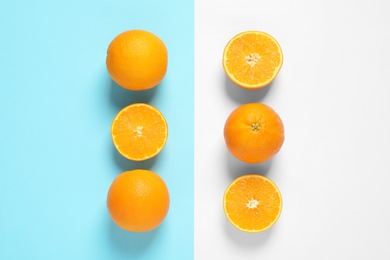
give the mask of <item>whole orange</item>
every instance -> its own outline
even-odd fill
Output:
[[[284,141],[284,126],[278,114],[270,107],[264,104],[258,103],[248,103],[240,106],[231,113],[227,119],[224,128],[224,136],[227,148],[236,158],[244,162],[251,163],[260,163],[269,159],[278,153]]]
[[[161,82],[165,76],[167,70],[168,60],[168,52],[166,46],[162,40],[154,34],[150,32],[142,30],[130,30],[122,33],[115,37],[109,45],[107,52],[106,63],[108,72],[112,79],[119,85],[126,89],[138,91],[153,88]]]
[[[109,189],[107,197],[107,205],[109,213],[113,221],[120,227],[126,230],[136,232],[145,232],[154,229],[162,223],[168,212],[170,203],[170,199],[168,189],[162,178],[154,172],[147,170],[136,169],[138,170],[127,171],[122,173],[115,178]]]

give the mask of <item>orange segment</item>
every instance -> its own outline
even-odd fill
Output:
[[[158,154],[164,147],[168,136],[168,128],[166,120],[160,111],[156,108],[150,105],[142,103],[135,103],[124,108],[117,114],[112,124],[111,133],[114,144],[119,153],[130,160],[141,161],[151,158]]]
[[[283,56],[281,48],[277,41],[270,35],[264,32],[252,31],[248,31],[239,34],[232,38],[225,47],[223,57],[223,66],[226,73],[231,80],[238,85],[244,88],[255,89],[264,87],[273,81],[281,69],[283,62]]]
[[[254,174],[249,174],[240,177],[233,181],[226,190],[224,196],[223,203],[225,214],[231,224],[242,231],[251,232],[260,232],[268,229],[275,224],[281,214],[282,206],[282,199],[281,194],[277,186],[269,179],[263,176]]]

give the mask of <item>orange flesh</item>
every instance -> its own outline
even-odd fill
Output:
[[[231,80],[242,87],[251,88],[256,88],[268,85],[277,75],[283,63],[283,58],[281,49],[278,43],[268,34],[260,32],[245,32],[234,37],[226,46],[224,54],[224,67],[227,74]]]
[[[161,113],[155,108],[149,105],[143,104],[133,104],[120,111],[114,120],[112,127],[112,135],[114,143],[118,151],[125,157],[132,160],[143,160],[151,158],[160,152],[166,143],[168,132],[167,124],[165,119]]]
[[[266,178],[259,175],[252,174],[243,176],[234,181],[228,188],[225,193],[224,200],[224,207],[225,213],[230,222],[240,230],[250,232],[258,232],[263,231],[271,227],[278,219],[280,215],[282,206],[282,197],[276,185]]]

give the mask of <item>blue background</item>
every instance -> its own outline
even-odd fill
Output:
[[[193,259],[193,200],[194,156],[193,43],[193,1],[134,1],[91,1],[1,1],[0,12],[0,251],[0,259]],[[144,233],[133,233],[122,230],[111,221],[106,208],[106,194],[113,179],[121,172],[137,168],[152,169],[167,182],[171,197],[171,208],[163,224],[153,231]],[[163,82],[154,89],[143,92],[132,92],[117,86],[109,77],[105,66],[106,50],[111,40],[118,34],[129,29],[143,29],[153,32],[166,43],[169,53],[168,72]],[[157,107],[165,116],[169,125],[169,137],[166,146],[158,156],[145,162],[132,162],[120,156],[113,146],[110,134],[111,123],[118,110],[133,102],[146,102]]]

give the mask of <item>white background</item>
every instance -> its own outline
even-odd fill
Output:
[[[195,0],[195,259],[390,259],[390,8],[390,0],[303,1]],[[262,102],[274,108],[283,120],[285,127],[285,142],[279,154],[266,163],[253,165],[242,163],[230,155],[225,146],[223,132],[224,123],[231,111],[240,105],[248,102]],[[276,80],[267,88],[257,91],[250,91],[237,87],[225,76],[222,66],[222,55],[225,45],[235,35],[246,30],[256,30],[268,32],[278,40],[284,53],[284,64]],[[272,179],[279,187],[283,196],[284,205],[281,217],[274,227],[264,233],[250,234],[239,231],[228,222],[223,212],[222,201],[224,190],[235,178],[246,173],[261,173]]]

